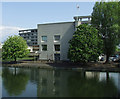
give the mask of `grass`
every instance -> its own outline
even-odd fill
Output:
[[[34,60],[35,57],[26,57],[22,58],[18,58],[17,61],[24,60]]]
[[[18,58],[17,57],[17,61],[28,60],[34,60],[35,58],[36,57],[32,57],[26,56],[28,57]],[[7,62],[14,61],[14,59],[7,59],[3,60],[2,59],[1,57],[0,60],[2,60],[2,63],[3,62]]]

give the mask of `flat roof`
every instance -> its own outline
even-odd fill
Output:
[[[61,22],[49,23],[37,24],[38,25],[48,25],[55,24],[59,24],[70,23],[74,23],[74,21],[70,22]]]
[[[89,15],[87,16],[74,16],[75,19],[76,17],[79,18],[91,18],[91,16]]]
[[[19,30],[19,32],[26,31],[36,30],[38,29],[27,29],[23,30]]]

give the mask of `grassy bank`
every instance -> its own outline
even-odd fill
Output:
[[[35,57],[31,57],[27,56],[28,57],[21,58],[17,58],[17,61],[23,61],[23,60],[27,61],[31,61],[35,60]],[[1,57],[2,62],[13,62],[15,60],[13,59],[8,59],[2,60],[2,59]]]
[[[18,61],[17,63],[13,63],[5,62],[4,64],[4,61],[2,66],[7,67],[5,66],[10,67],[29,68],[35,68],[50,69],[55,69],[53,68],[60,69],[71,69],[75,70],[73,69],[78,70],[92,71],[107,72],[120,72],[120,64],[118,63],[110,63],[106,64],[95,62],[97,63],[87,63],[86,65],[73,63],[65,62],[58,62],[60,63],[55,62],[51,62],[47,61],[49,62],[34,61]],[[24,59],[26,59],[25,57]]]

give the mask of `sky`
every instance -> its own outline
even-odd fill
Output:
[[[18,35],[18,31],[24,29],[32,29],[37,28],[37,24],[49,23],[62,22],[69,22],[74,21],[73,17],[78,15],[81,16],[91,15],[95,2],[2,2],[2,27],[0,27],[0,31],[3,31],[1,32],[0,33],[0,42],[4,42],[8,36],[14,35]],[[77,9],[76,5],[79,5],[79,9]],[[2,38],[1,36],[2,34]]]

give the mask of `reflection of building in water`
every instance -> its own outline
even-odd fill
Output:
[[[69,76],[71,72],[65,72],[67,71],[63,72],[60,72],[60,70],[43,70],[41,71],[40,69],[39,74],[39,81],[37,87],[37,96],[40,97],[51,97],[49,96],[53,97],[57,96],[57,97],[61,96],[62,97],[68,96],[68,85],[67,87],[68,80],[68,76]]]
[[[100,72],[85,72],[85,76],[88,78],[92,78],[96,77],[99,78],[100,74]]]
[[[39,78],[38,71],[39,73],[39,69],[33,68],[31,68],[29,74],[30,72],[29,76],[30,74],[30,81],[34,83],[37,83]]]
[[[55,96],[60,97],[65,97],[69,96],[68,90],[70,86],[68,86],[69,80],[68,80],[73,74],[74,76],[74,71],[62,71],[61,73],[61,70],[46,70],[42,69],[44,70],[39,69],[38,76],[39,76],[38,80],[37,89],[37,96],[40,97],[57,97]],[[82,77],[92,78],[96,77],[99,78],[99,72],[76,72],[75,70],[75,75],[76,73]]]
[[[103,77],[101,76],[101,72],[90,72],[76,71],[56,70],[52,70],[38,69],[36,74],[34,71],[35,74],[33,78],[37,76],[38,76],[36,80],[37,82],[37,97],[65,97],[74,96],[74,94],[71,95],[71,92],[80,93],[77,91],[82,90],[79,88],[86,88],[86,86],[85,85],[88,84],[93,84],[93,82],[93,81],[95,81],[94,84],[97,84],[93,87],[97,87],[98,82],[102,84],[108,84],[107,81],[107,79],[111,81],[112,81],[112,79],[108,79],[107,76],[108,76],[106,72],[103,73],[105,73],[104,77]],[[103,81],[102,80],[104,81],[104,79],[102,78],[106,78],[105,79],[106,82],[101,82]],[[111,77],[111,73],[109,73],[109,77]],[[73,86],[72,86],[73,84],[77,84]],[[91,82],[88,83],[88,81],[89,81]],[[90,86],[88,87],[92,88]],[[96,79],[97,77],[97,81],[96,80]],[[93,80],[91,80],[89,79],[91,79]],[[86,84],[84,85],[84,83]],[[81,85],[82,83],[82,87]],[[89,89],[91,90],[93,89]],[[95,80],[94,80],[93,79],[95,79]]]

